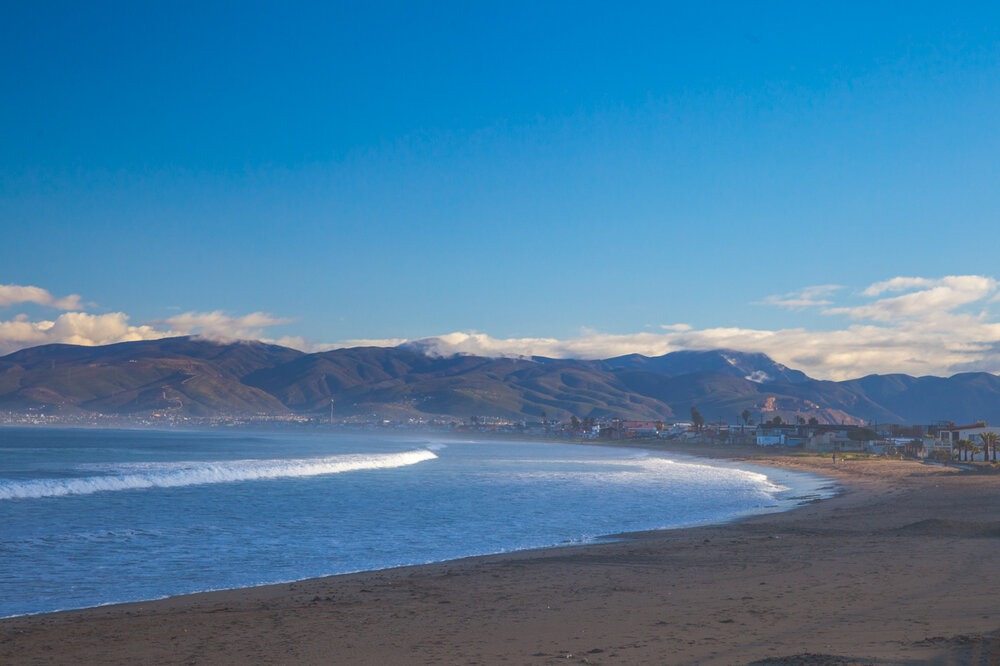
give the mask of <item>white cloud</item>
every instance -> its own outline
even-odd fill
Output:
[[[29,321],[24,315],[9,321],[0,321],[0,354],[7,354],[22,348],[55,343],[59,343],[91,346],[166,337],[170,332],[159,331],[149,326],[136,326],[129,324],[128,316],[120,312],[95,315],[79,312],[69,312],[61,315],[54,320]]]
[[[1000,284],[989,276],[966,275],[937,278],[899,277],[873,284],[849,298],[866,302],[845,304],[831,302],[844,288],[833,285],[810,287],[760,301],[783,308],[819,307],[832,323],[843,316],[845,325],[827,331],[802,328],[760,329],[733,327],[697,328],[685,323],[666,323],[654,331],[618,335],[584,328],[578,336],[564,339],[546,337],[498,338],[479,331],[454,332],[417,340],[402,338],[344,340],[326,345],[297,337],[265,338],[268,329],[291,321],[258,311],[239,317],[221,312],[188,312],[145,325],[133,325],[126,314],[119,312],[98,315],[69,311],[52,320],[33,321],[25,314],[0,323],[0,355],[31,346],[56,342],[91,345],[192,334],[218,340],[257,339],[311,352],[353,346],[396,346],[408,342],[440,355],[463,353],[491,356],[537,356],[594,359],[637,353],[654,356],[685,349],[698,350],[725,348],[766,353],[777,361],[821,379],[847,379],[874,373],[904,373],[914,375],[948,375],[963,371],[1000,371],[1000,319],[990,309],[997,301]],[[0,291],[1,296],[21,302],[45,302],[46,290],[30,291]]]
[[[193,334],[215,340],[258,339],[268,341],[264,336],[265,329],[292,321],[259,312],[241,316],[230,316],[220,311],[183,313],[162,321],[143,325],[132,325],[124,312],[97,314],[75,311],[63,313],[53,320],[47,319],[32,320],[27,314],[18,314],[8,321],[0,320],[0,355],[5,355],[23,348],[56,343],[92,346]],[[76,295],[56,299],[46,290],[36,287],[25,287],[14,285],[0,285],[0,306],[16,303],[33,303],[66,309],[79,308],[81,299]],[[274,343],[306,349],[310,344],[300,338],[284,338]]]
[[[310,343],[304,346],[294,348],[312,351],[327,351],[340,348],[367,347],[394,347],[411,341],[406,338],[359,338],[353,339],[342,340],[335,343]]]
[[[881,299],[866,305],[854,307],[831,308],[824,311],[825,314],[846,315],[854,319],[887,322],[905,318],[921,317],[926,323],[948,320],[950,313],[964,306],[989,300],[997,291],[998,283],[994,278],[982,276],[968,275],[964,276],[950,276],[934,280],[922,278],[898,278],[873,285],[863,291],[862,295],[870,296],[882,294],[886,291],[911,291],[902,295]]]
[[[261,341],[276,345],[309,352],[325,351],[325,348],[319,348],[315,344],[300,336],[285,336],[275,339],[261,339]]]
[[[702,350],[725,348],[765,353],[777,361],[820,379],[842,380],[872,374],[904,373],[915,375],[947,375],[970,370],[1000,372],[1000,320],[986,309],[993,301],[999,285],[994,278],[970,275],[939,278],[896,278],[871,285],[860,294],[874,297],[888,292],[910,292],[858,306],[824,309],[824,313],[869,321],[832,330],[793,328],[771,330],[727,327],[697,329],[683,323],[663,325],[660,333],[613,334],[588,331],[574,338],[496,338],[480,332],[457,332],[411,342],[438,354],[468,353],[490,356],[525,356],[536,355],[565,358],[601,359],[632,353],[654,356],[685,349]],[[842,287],[828,285],[808,288],[762,301],[780,307],[820,306]],[[366,341],[366,345],[396,346],[400,339]],[[980,308],[977,312],[964,312],[971,307]]]
[[[63,343],[85,345],[100,345],[158,338],[166,334],[149,326],[138,326],[130,325],[128,316],[120,312],[96,315],[79,312],[61,314],[45,332]]]
[[[889,280],[875,283],[866,288],[862,293],[865,296],[873,297],[889,291],[894,292],[933,285],[933,281],[925,278],[913,277],[896,277]]]
[[[845,289],[839,285],[817,285],[780,295],[773,295],[765,297],[759,304],[771,305],[788,309],[797,310],[813,307],[819,307],[829,305],[833,302],[829,299],[835,292]]]
[[[82,310],[81,296],[74,294],[60,298],[52,295],[48,290],[35,286],[27,286],[9,284],[0,286],[0,307],[23,303],[31,303],[63,310]]]
[[[241,316],[231,316],[219,311],[210,312],[188,312],[173,316],[157,323],[168,326],[177,335],[188,335],[193,334],[205,338],[219,341],[251,339],[264,340],[264,328],[291,323],[291,319],[280,318],[261,312],[256,312]]]

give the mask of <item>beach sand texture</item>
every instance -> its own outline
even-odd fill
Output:
[[[753,461],[835,477],[846,489],[840,496],[789,512],[755,517],[735,524],[647,533],[619,542],[509,554],[241,590],[206,593],[162,600],[0,621],[0,664],[513,664],[1000,664],[1000,475],[966,473],[912,462],[877,460],[833,463],[816,459],[767,458]]]

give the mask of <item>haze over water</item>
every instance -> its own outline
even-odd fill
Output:
[[[555,443],[447,441],[418,436],[394,437],[321,433],[178,432],[51,429],[3,429],[0,440],[0,617],[147,599],[205,590],[233,588],[537,547],[584,542],[620,532],[728,521],[741,515],[792,508],[805,496],[824,495],[825,479],[773,470],[751,470],[643,450]]]

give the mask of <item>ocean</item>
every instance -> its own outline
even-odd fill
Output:
[[[623,532],[724,522],[746,515],[790,509],[805,500],[830,495],[829,480],[810,475],[703,460],[651,450],[560,443],[509,441],[465,441],[421,435],[395,436],[325,432],[218,430],[188,431],[4,428],[0,429],[0,617],[152,599],[193,592],[242,587],[556,545],[585,543]]]

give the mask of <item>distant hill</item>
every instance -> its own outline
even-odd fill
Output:
[[[289,411],[276,397],[242,382],[243,377],[258,369],[289,361],[303,353],[291,349],[255,342],[244,342],[222,345],[207,341],[183,337],[150,341],[130,342],[98,347],[88,347],[56,344],[26,349],[0,358],[0,409],[15,410],[44,407],[70,411],[77,410],[118,414],[129,414],[173,410],[200,416],[221,413],[281,413]]]
[[[630,391],[615,374],[584,362],[547,359],[488,358],[466,355],[431,357],[409,349],[368,347],[338,350],[309,355],[278,366],[256,372],[246,378],[248,384],[274,395],[290,408],[307,412],[327,408],[332,397],[339,413],[349,415],[383,414],[402,415],[485,415],[509,418],[539,418],[543,413],[552,418],[568,418],[572,415],[597,417],[622,415],[631,418],[662,419],[672,415],[668,406]]]
[[[98,412],[123,415],[171,412],[192,415],[326,413],[333,399],[337,415],[384,418],[493,416],[514,419],[610,417],[649,420],[686,420],[695,406],[707,420],[738,421],[745,409],[755,421],[779,416],[784,420],[816,418],[825,423],[893,422],[903,424],[984,420],[1000,424],[1000,377],[986,373],[965,373],[950,378],[879,374],[842,382],[814,380],[763,355],[729,350],[683,351],[652,358],[636,354],[597,361],[543,358],[488,358],[469,355],[433,356],[414,346],[395,348],[361,347],[310,354],[257,342],[220,343],[187,337],[93,347],[50,345],[27,349],[0,358],[0,411]]]
[[[672,376],[700,373],[714,373],[743,378],[756,383],[801,383],[810,381],[810,378],[800,371],[790,369],[774,361],[764,354],[739,352],[732,350],[712,350],[710,351],[679,351],[656,357],[648,357],[638,354],[634,354],[608,359],[601,363],[606,367],[613,370],[637,370]]]

